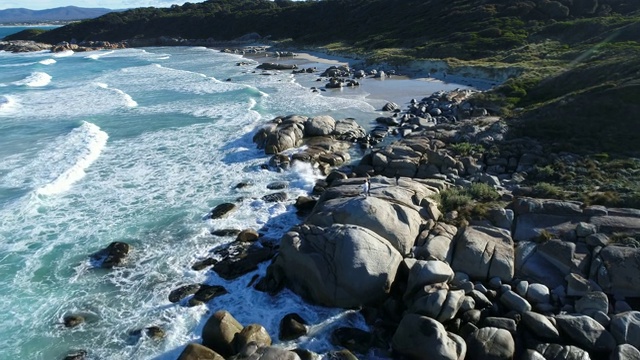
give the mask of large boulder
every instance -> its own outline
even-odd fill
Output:
[[[392,339],[392,345],[395,351],[406,356],[411,359],[450,360],[459,360],[465,358],[466,350],[466,346],[463,340],[459,336],[447,332],[442,324],[435,320],[428,317],[415,314],[407,314],[402,319]]]
[[[260,149],[264,149],[266,154],[276,154],[288,149],[298,147],[302,144],[304,133],[305,124],[307,117],[292,115],[283,119],[277,118],[272,122],[264,126],[254,135],[253,140]]]
[[[514,254],[513,241],[510,236],[508,231],[496,227],[474,226],[469,226],[463,230],[456,243],[452,265],[453,270],[468,274],[472,278],[486,281],[497,276],[504,282],[508,282],[512,280],[514,273]]]
[[[226,357],[232,356],[236,352],[233,344],[235,336],[242,331],[243,327],[228,311],[220,310],[213,314],[207,321],[204,326],[202,333],[202,337],[203,345]]]
[[[599,252],[598,256],[594,259],[597,263],[596,280],[605,293],[628,297],[640,297],[640,276],[636,275],[640,273],[640,249],[636,248],[617,246],[607,246]]]
[[[258,324],[250,324],[243,328],[240,332],[235,335],[233,340],[233,344],[237,352],[241,352],[249,343],[254,343],[260,346],[270,346],[272,342],[271,338],[266,329],[262,326]]]
[[[306,219],[307,223],[323,227],[327,227],[336,223],[357,225],[369,229],[388,241],[403,255],[409,254],[419,233],[421,225],[425,222],[421,214],[420,203],[429,190],[423,189],[422,195],[412,188],[396,186],[390,186],[379,178],[373,178],[371,182],[371,196],[352,196],[361,193],[361,183],[351,179],[334,181],[338,186],[333,186],[325,192],[314,209],[313,213]]]
[[[559,315],[555,317],[557,326],[561,329],[564,334],[576,344],[587,351],[602,352],[610,352],[615,348],[616,342],[614,338],[603,326],[593,319],[584,315],[575,316],[571,315]]]
[[[419,259],[427,259],[432,258],[446,262],[451,264],[452,260],[454,247],[454,239],[458,230],[455,226],[439,222],[434,228],[429,231],[422,231],[426,237],[421,233],[416,243],[415,257]]]
[[[325,115],[323,116],[318,116],[308,119],[305,124],[305,136],[324,136],[332,134],[334,132],[336,125],[336,121],[330,116]]]
[[[609,360],[640,360],[640,351],[633,346],[628,344],[622,344],[617,346],[611,354]]]
[[[207,347],[196,343],[189,343],[185,348],[181,354],[178,358],[178,360],[224,360],[224,357]]]
[[[543,356],[543,359],[564,360],[589,360],[591,359],[588,352],[579,348],[579,347],[568,345],[550,344],[545,343],[536,345],[536,351]]]
[[[354,225],[334,224],[326,228],[310,225],[302,225],[294,228],[281,239],[280,253],[272,265],[271,273],[282,273],[288,286],[295,292],[313,302],[328,306],[351,308],[367,304],[376,303],[386,298],[402,258],[401,254],[386,240],[369,229]]]
[[[515,351],[515,343],[510,332],[506,330],[492,327],[485,327],[476,330],[466,338],[469,353],[474,355],[473,358],[477,360],[484,360],[513,359]]]
[[[531,281],[541,283],[551,288],[566,284],[565,279],[569,274],[580,274],[584,277],[588,275],[591,258],[591,253],[588,247],[583,243],[576,243],[558,240],[549,240],[542,243],[523,241],[517,243],[515,255],[516,275],[517,277]]]
[[[292,351],[276,347],[268,346],[260,346],[259,344],[251,342],[238,354],[228,359],[233,360],[301,360],[297,353]]]
[[[640,311],[628,311],[612,316],[610,326],[610,330],[619,345],[625,343],[632,345],[638,349],[640,349]]]
[[[409,276],[407,282],[407,287],[406,294],[410,295],[426,285],[441,283],[447,283],[453,279],[454,273],[450,266],[446,262],[435,260],[422,260],[404,259],[405,263],[409,266]]]

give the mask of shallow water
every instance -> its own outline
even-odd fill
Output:
[[[203,48],[151,48],[79,53],[42,53],[12,54],[0,52],[0,252],[0,323],[0,358],[57,359],[75,349],[88,349],[90,359],[175,359],[187,342],[197,339],[208,313],[228,309],[242,324],[261,323],[276,341],[278,322],[286,313],[297,312],[314,324],[314,335],[282,346],[302,346],[321,353],[329,350],[328,331],[337,325],[364,326],[360,317],[352,312],[309,305],[287,291],[273,297],[246,288],[253,274],[264,274],[265,266],[230,283],[209,272],[191,270],[191,264],[208,256],[212,249],[233,239],[210,236],[211,228],[262,229],[266,237],[277,238],[299,221],[292,204],[297,196],[309,192],[319,175],[307,165],[299,165],[282,174],[259,169],[269,159],[250,142],[256,127],[275,116],[291,114],[315,115],[328,114],[336,118],[355,117],[363,126],[370,127],[384,98],[382,92],[367,94],[366,81],[361,88],[313,93],[308,88],[317,85],[313,74],[295,75],[283,72],[264,77],[251,66],[236,66],[241,57]],[[168,293],[180,285],[199,282],[224,285],[230,293],[204,306],[189,308],[169,303]],[[88,257],[113,241],[125,241],[133,247],[126,266],[109,271],[95,268]],[[265,189],[268,182],[289,180],[289,203],[266,204],[258,198],[272,191]],[[210,209],[221,203],[241,198],[238,211],[227,219],[202,220]],[[161,341],[129,337],[130,331],[154,325],[162,327],[168,335]],[[65,314],[84,314],[88,322],[71,330],[60,325]],[[443,84],[425,83],[419,97],[443,88]],[[249,180],[255,185],[236,191],[235,184]]]

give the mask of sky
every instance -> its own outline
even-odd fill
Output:
[[[173,4],[181,5],[187,1],[179,0],[31,0],[27,1],[23,0],[0,0],[0,10],[12,8],[26,8],[34,10],[38,10],[69,6],[75,6],[89,8],[98,8],[121,9],[152,6],[157,7],[167,7]],[[195,3],[201,2],[204,0],[192,0],[188,2]]]

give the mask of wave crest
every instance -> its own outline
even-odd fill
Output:
[[[12,84],[20,86],[37,87],[43,87],[47,85],[51,82],[52,77],[48,74],[43,72],[32,72],[29,76],[22,80],[17,81]]]
[[[42,195],[54,195],[68,190],[72,184],[76,182],[86,175],[85,170],[99,157],[107,142],[108,134],[100,129],[97,125],[88,122],[84,122],[81,126],[71,131],[64,140],[65,145],[61,150],[68,151],[68,155],[57,164],[52,164],[54,174],[52,174],[53,181],[37,189],[36,193]],[[56,174],[57,170],[63,170],[58,174]]]

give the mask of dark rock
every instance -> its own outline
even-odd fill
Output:
[[[305,196],[299,196],[296,201],[295,206],[299,211],[307,211],[313,209],[317,202],[317,200],[311,197]]]
[[[198,291],[194,294],[193,298],[189,302],[189,306],[193,306],[202,304],[208,302],[217,297],[227,294],[228,292],[223,286],[217,285],[207,285],[203,284]]]
[[[71,353],[70,353],[63,358],[63,360],[85,360],[88,354],[86,350],[79,350]]]
[[[192,265],[191,269],[197,271],[203,270],[217,263],[217,260],[216,260],[212,258],[206,258],[206,259],[199,261],[198,261]]]
[[[165,337],[166,333],[165,333],[164,329],[161,328],[157,326],[151,326],[146,328],[134,330],[129,333],[130,336],[134,337],[139,338],[143,336],[143,334],[147,336],[149,338],[155,340],[159,340]]]
[[[260,65],[259,65],[255,68],[259,69],[266,70],[289,70],[298,69],[297,65],[293,64],[286,64],[268,63],[264,63]]]
[[[385,104],[382,109],[384,111],[394,111],[399,109],[399,105],[393,102],[389,102]]]
[[[236,210],[237,209],[237,205],[232,203],[224,203],[219,205],[218,205],[213,209],[212,209],[210,213],[210,217],[211,219],[215,219],[222,218],[228,216],[231,212]]]
[[[274,253],[273,249],[258,247],[260,246],[252,246],[241,250],[241,251],[237,256],[233,256],[226,258],[214,265],[213,269],[218,275],[227,280],[231,280],[257,269],[257,265],[262,262],[266,261],[273,257]]]
[[[327,354],[327,359],[330,360],[357,360],[359,359],[348,350],[344,349],[342,350],[336,351],[332,351]]]
[[[347,327],[342,327],[332,331],[331,340],[334,345],[341,346],[356,353],[367,354],[372,345],[373,339],[373,335],[366,331],[357,328]]]
[[[289,183],[285,181],[280,181],[276,182],[273,182],[267,185],[267,189],[274,190],[278,190],[285,189],[289,187]]]
[[[93,259],[98,261],[102,260],[101,264],[100,266],[104,268],[111,268],[122,265],[124,261],[130,250],[130,245],[126,243],[120,242],[113,242],[106,247],[107,248],[101,250],[97,253],[91,256]]]
[[[279,339],[282,341],[287,341],[296,339],[307,334],[308,331],[307,326],[307,322],[299,315],[295,313],[291,313],[284,316],[280,322],[279,331]]]
[[[241,230],[235,229],[219,229],[217,230],[213,230],[212,229],[211,234],[215,236],[226,237],[234,237],[240,234]]]
[[[250,229],[248,229],[241,231],[237,236],[236,241],[241,242],[253,242],[257,241],[260,236],[258,232],[254,230]]]
[[[266,202],[282,202],[286,201],[288,197],[286,193],[284,192],[279,192],[277,193],[269,194],[262,197],[262,200]]]
[[[484,360],[513,359],[515,351],[515,343],[511,334],[509,331],[502,329],[488,327],[477,330],[470,335],[466,339],[469,354],[473,354],[473,358],[479,360]]]
[[[200,289],[201,285],[199,284],[191,284],[189,285],[185,285],[171,291],[168,298],[171,303],[176,303],[190,295],[194,294]]]
[[[252,186],[253,184],[252,182],[246,181],[245,182],[241,182],[236,185],[235,188],[236,189],[241,189]]]
[[[75,315],[68,315],[63,318],[64,326],[68,328],[73,328],[78,326],[85,322],[85,318],[83,316],[73,314]]]

